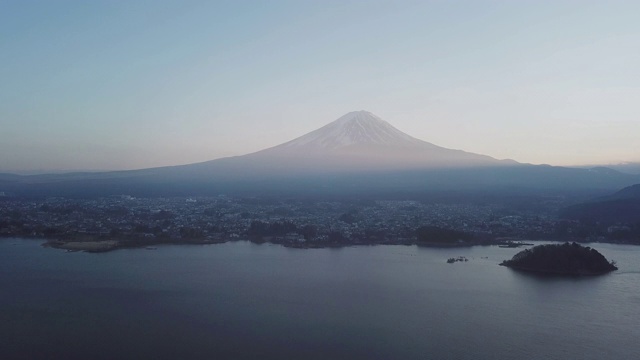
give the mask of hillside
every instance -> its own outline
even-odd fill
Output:
[[[640,184],[636,184],[625,188],[610,195],[600,197],[584,203],[574,205],[566,208],[561,211],[560,216],[566,219],[581,220],[585,220],[607,224],[624,223],[640,223]]]

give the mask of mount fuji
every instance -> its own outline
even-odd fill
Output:
[[[499,160],[489,156],[441,147],[413,137],[397,129],[377,116],[367,111],[354,111],[318,129],[282,144],[246,155],[218,159],[200,163],[138,170],[97,173],[78,173],[24,176],[0,174],[0,192],[22,196],[75,196],[86,197],[125,194],[136,196],[182,196],[228,194],[243,194],[262,195],[267,194],[360,196],[420,196],[426,194],[495,192],[519,194],[528,192],[551,193],[587,192],[601,194],[640,182],[640,177],[607,169],[582,169],[524,164],[511,160]]]
[[[321,171],[348,170],[381,170],[453,168],[513,165],[518,163],[511,160],[498,160],[488,156],[444,148],[413,137],[399,130],[379,117],[367,111],[357,111],[348,113],[334,121],[318,129],[287,142],[252,154],[245,155],[244,158],[257,160],[263,164],[269,164],[277,168],[288,167],[299,170],[315,168]]]

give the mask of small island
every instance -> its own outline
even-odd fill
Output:
[[[618,269],[613,261],[609,261],[601,254],[596,250],[589,247],[582,246],[574,242],[574,243],[555,244],[539,245],[529,249],[522,251],[514,255],[512,259],[503,261],[500,265],[508,267],[517,270],[557,275],[580,276],[599,275],[614,271]]]
[[[466,262],[469,260],[465,257],[463,256],[459,256],[456,258],[453,257],[448,259],[447,262],[448,263],[462,262]]]

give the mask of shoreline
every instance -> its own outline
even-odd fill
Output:
[[[497,265],[503,266],[518,272],[524,272],[529,274],[533,274],[553,276],[563,276],[586,277],[603,275],[608,274],[614,270],[598,272],[567,272],[546,270],[520,266],[512,265],[505,264],[503,260],[503,262]]]
[[[122,249],[144,249],[151,250],[160,245],[212,245],[243,241],[258,244],[272,244],[294,249],[336,249],[349,247],[368,246],[398,245],[440,249],[453,248],[467,248],[477,246],[497,246],[503,248],[516,248],[535,245],[524,241],[502,240],[497,240],[457,243],[432,242],[428,243],[416,241],[359,242],[347,243],[333,243],[310,241],[301,242],[267,241],[256,238],[203,240],[193,239],[158,241],[131,241],[110,239],[106,240],[71,240],[32,238],[31,239],[44,241],[40,246],[74,252],[102,253]],[[566,242],[563,240],[526,240],[529,241],[541,241]]]
[[[340,243],[330,243],[318,241],[291,242],[285,241],[262,240],[254,238],[224,239],[178,239],[155,241],[106,239],[102,240],[91,239],[81,240],[51,239],[40,237],[14,237],[2,236],[0,239],[24,239],[42,241],[40,246],[73,252],[83,251],[81,252],[99,253],[112,251],[120,249],[140,249],[151,248],[161,245],[203,245],[222,244],[230,242],[246,241],[256,244],[272,244],[294,249],[320,249],[329,248],[334,249],[361,246],[375,246],[394,245],[415,246],[425,248],[435,248],[439,249],[454,248],[465,248],[477,246],[497,246],[503,248],[516,248],[536,245],[529,242],[546,241],[544,242],[562,243],[576,240],[556,239],[537,239],[517,240],[512,238],[506,239],[502,238],[498,239],[470,242],[457,243],[406,241],[383,241]],[[598,243],[602,244],[629,245],[639,246],[639,244],[628,242],[593,241],[589,242],[579,242],[585,244]]]

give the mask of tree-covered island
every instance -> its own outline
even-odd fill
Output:
[[[581,276],[586,275],[598,275],[607,273],[618,269],[613,261],[609,261],[601,254],[597,250],[574,243],[567,243],[561,244],[555,244],[539,245],[532,248],[524,250],[518,253],[510,260],[503,261],[500,265],[512,268],[518,270],[541,273],[559,275]]]

